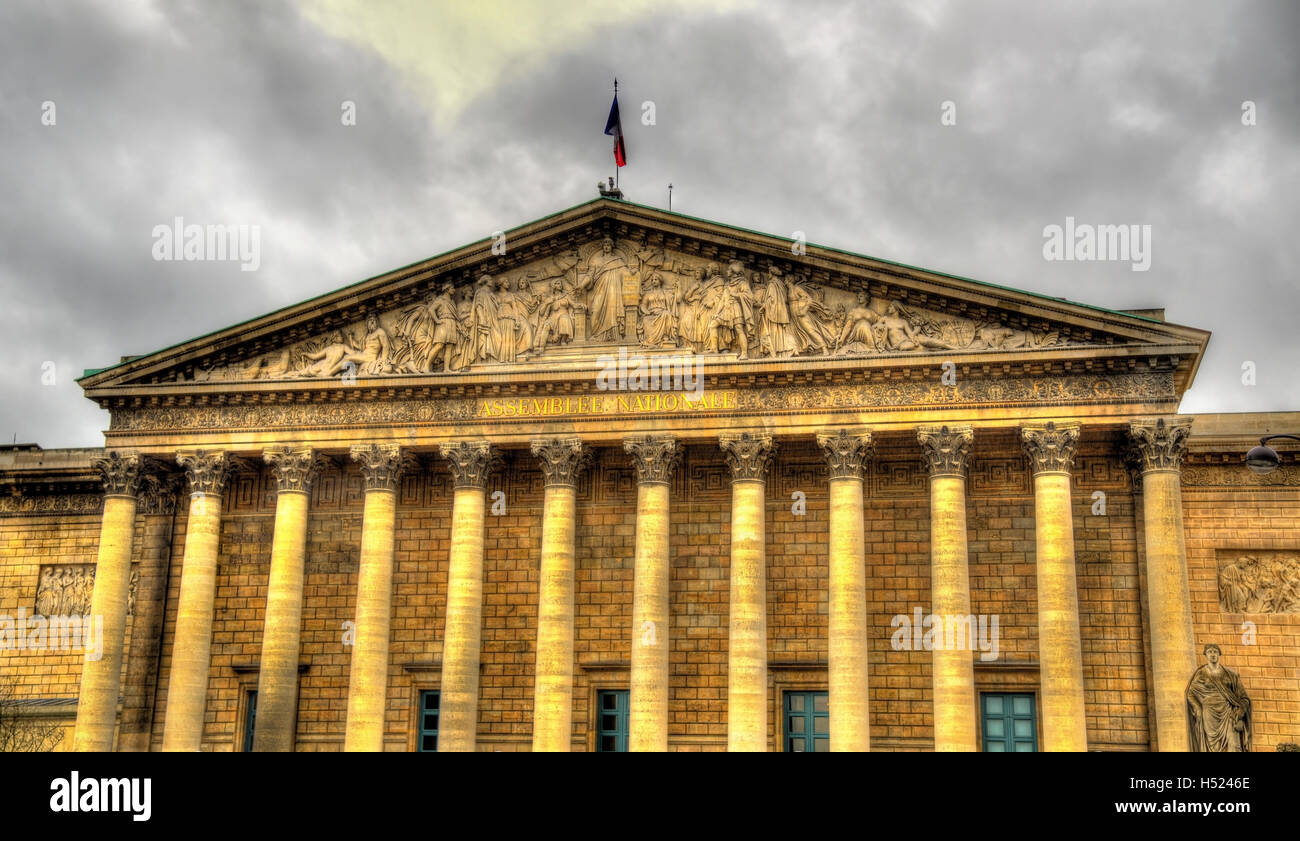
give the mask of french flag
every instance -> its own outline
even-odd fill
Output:
[[[617,167],[626,166],[626,149],[619,111],[617,95],[615,94],[604,133],[615,137],[614,156]]]

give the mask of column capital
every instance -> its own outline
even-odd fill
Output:
[[[234,465],[228,453],[223,451],[190,450],[178,452],[177,461],[185,470],[191,494],[201,493],[207,495],[220,496],[223,492],[227,482],[234,469]]]
[[[970,448],[973,442],[973,429],[971,425],[961,425],[924,426],[917,429],[918,439],[923,449],[923,457],[931,477],[948,476],[965,477]]]
[[[547,486],[575,486],[578,475],[587,468],[591,459],[591,451],[580,438],[562,438],[535,440],[531,442],[531,452],[540,460]]]
[[[637,436],[624,439],[624,451],[631,454],[636,468],[639,483],[668,483],[682,456],[682,449],[677,439],[670,436]]]
[[[870,458],[874,447],[871,434],[868,430],[854,430],[840,429],[834,432],[819,433],[816,437],[817,443],[822,450],[827,462],[831,479],[842,478],[861,479],[864,466]]]
[[[488,478],[491,472],[501,464],[500,453],[487,441],[444,442],[441,446],[441,455],[448,460],[456,488],[486,489]]]
[[[726,461],[731,469],[733,481],[764,481],[766,473],[775,455],[776,445],[772,435],[744,432],[720,435],[719,443]]]
[[[310,494],[312,484],[323,464],[323,457],[311,447],[300,447],[278,446],[268,448],[262,452],[264,462],[270,465],[280,493],[291,492]]]
[[[1050,421],[1045,424],[1027,423],[1020,427],[1023,447],[1031,465],[1033,474],[1053,472],[1070,472],[1075,454],[1082,425],[1075,423],[1069,423],[1058,425]]]
[[[365,491],[378,490],[396,491],[400,474],[410,465],[410,454],[396,443],[373,443],[364,445],[354,445],[350,450],[351,459],[360,463]]]
[[[101,474],[105,496],[135,497],[139,489],[142,463],[140,456],[133,454],[124,455],[117,451],[109,451],[104,458],[95,459],[91,466]]]
[[[139,488],[137,496],[139,513],[150,515],[170,515],[176,511],[177,497],[182,485],[180,474],[173,472],[150,471],[141,475]]]
[[[1185,453],[1193,418],[1160,418],[1131,421],[1129,428],[1129,443],[1126,454],[1129,460],[1143,474],[1155,471],[1180,471],[1182,458]]]

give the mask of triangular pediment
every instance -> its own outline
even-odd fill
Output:
[[[590,369],[612,354],[681,355],[768,372],[790,370],[811,362],[905,367],[944,358],[966,365],[1030,359],[1115,360],[1149,354],[1175,373],[1179,394],[1188,386],[1209,334],[1137,314],[1116,312],[761,234],[611,199],[599,199],[485,240],[183,344],[87,374],[80,382],[92,398],[160,386],[193,390],[331,385],[362,380],[452,383],[480,377]]]

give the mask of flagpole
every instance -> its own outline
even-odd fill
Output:
[[[619,173],[620,167],[616,165],[615,170],[615,189],[619,189]],[[614,76],[614,97],[616,102],[618,87],[617,78]]]

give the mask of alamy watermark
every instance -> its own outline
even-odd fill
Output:
[[[1076,222],[1074,216],[1066,216],[1065,225],[1049,224],[1043,228],[1044,245],[1042,251],[1045,260],[1053,261],[1128,261],[1132,271],[1146,271],[1150,268],[1152,253],[1152,240],[1151,225],[1097,225]]]
[[[995,661],[999,656],[999,615],[948,615],[926,614],[920,606],[914,608],[912,616],[897,614],[891,620],[890,626],[895,630],[891,637],[891,645],[894,651],[910,650],[915,651],[952,650],[980,652],[979,659],[983,662]]]
[[[38,614],[28,615],[25,608],[20,607],[16,615],[0,614],[0,651],[33,651],[48,652],[55,651],[78,652],[84,651],[86,660],[97,661],[103,657],[103,620],[101,616],[84,615],[45,616]]]
[[[183,217],[175,217],[172,225],[158,224],[151,230],[154,241],[151,251],[154,261],[240,261],[241,271],[256,271],[260,265],[260,227],[256,225],[211,225],[185,224]]]
[[[696,401],[702,396],[704,386],[702,361],[694,355],[660,355],[628,354],[626,347],[620,347],[616,358],[608,353],[597,357],[597,364],[601,367],[596,378],[598,390],[606,391],[681,391],[693,393]]]

